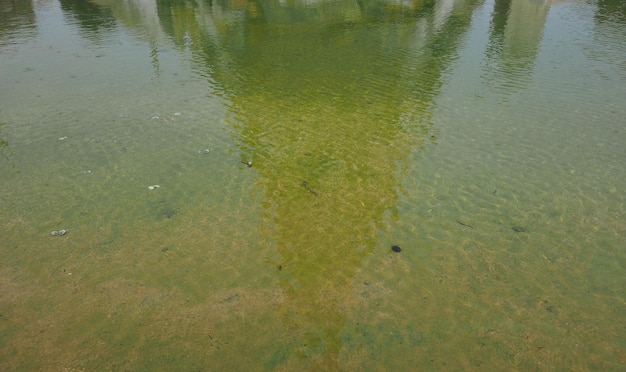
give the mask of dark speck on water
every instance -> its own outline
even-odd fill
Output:
[[[392,245],[391,247],[392,251],[398,253],[402,251],[400,250],[402,250],[400,246],[396,245]]]

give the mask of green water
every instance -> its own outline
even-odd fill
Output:
[[[165,370],[396,371],[419,370],[621,370],[626,363],[626,104],[626,7],[622,1],[463,0],[272,2],[181,0],[0,0],[0,370]],[[51,230],[69,230],[64,236],[51,236]]]

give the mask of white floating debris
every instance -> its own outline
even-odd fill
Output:
[[[51,233],[52,236],[61,236],[67,234],[68,231],[64,229],[60,229],[62,230],[53,230]]]
[[[179,112],[176,112],[175,111],[174,116],[180,116],[183,115]]]
[[[62,136],[64,137],[59,137],[58,140],[64,140],[68,138],[67,136]]]
[[[150,190],[153,190],[160,187],[160,185],[156,184],[158,185],[154,185],[148,186],[149,191]]]
[[[155,116],[152,117],[152,119],[159,119],[160,117],[155,115]]]

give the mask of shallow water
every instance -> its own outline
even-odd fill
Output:
[[[29,2],[0,2],[0,370],[619,370],[626,362],[626,211],[624,205],[626,178],[626,64],[626,7],[621,1],[455,0],[400,2],[224,2],[169,0],[44,0]],[[58,229],[68,229],[67,235],[51,236]]]

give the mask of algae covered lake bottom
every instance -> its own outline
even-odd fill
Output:
[[[619,1],[454,0],[275,3],[150,0],[65,0],[0,2],[0,370],[606,370],[621,370],[626,363],[626,128],[625,5]]]

